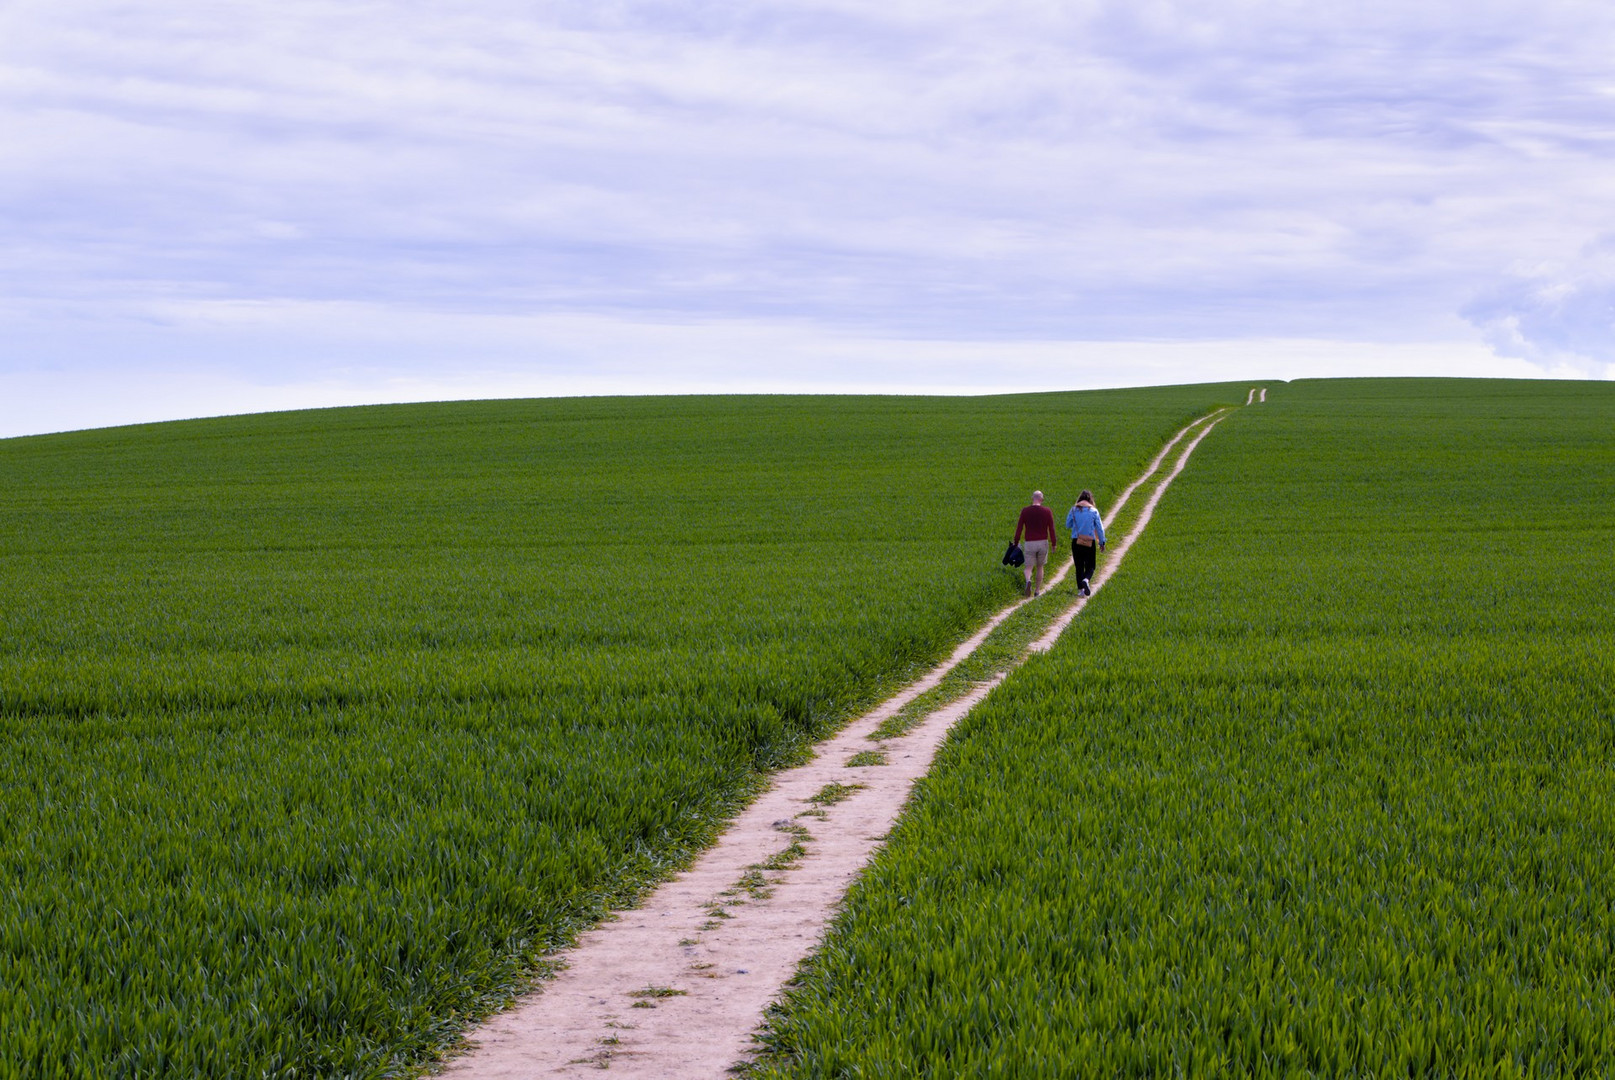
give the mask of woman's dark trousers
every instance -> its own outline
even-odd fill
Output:
[[[1073,542],[1072,547],[1075,574],[1078,582],[1091,579],[1095,571],[1097,546],[1084,546]]]

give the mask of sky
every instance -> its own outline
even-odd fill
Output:
[[[577,394],[787,391],[976,393],[1353,374],[1615,379],[1615,7],[1604,0],[1356,0],[1352,3],[1134,0],[772,0],[455,0],[8,0],[0,9],[0,436],[183,417],[370,402]]]

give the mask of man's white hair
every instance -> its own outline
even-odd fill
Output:
[[[1033,492],[1032,496],[1034,503],[1041,502],[1044,497],[1043,492],[1037,490]]]

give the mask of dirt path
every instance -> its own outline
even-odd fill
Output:
[[[565,958],[566,968],[513,1008],[494,1017],[470,1036],[473,1049],[446,1065],[446,1076],[498,1079],[575,1075],[607,1067],[615,1075],[713,1080],[747,1057],[766,1008],[820,938],[839,901],[895,822],[915,781],[924,775],[951,727],[1002,680],[1000,675],[936,710],[901,737],[876,742],[871,736],[883,721],[939,682],[1025,600],[1003,609],[935,669],[819,746],[815,760],[777,775],[770,789],[745,810],[693,867],[657,889],[644,903],[585,933]],[[1182,428],[1110,509],[1112,519],[1185,437],[1194,434],[1126,537],[1116,544],[1092,583],[1095,591],[1108,579],[1193,451],[1228,410],[1219,410]],[[1032,648],[1046,649],[1087,601],[1079,598]],[[1066,576],[1068,560],[1049,584]]]

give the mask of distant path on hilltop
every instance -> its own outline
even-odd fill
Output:
[[[801,961],[816,947],[839,902],[898,818],[914,782],[925,774],[950,729],[1005,676],[998,674],[934,709],[900,735],[874,739],[877,731],[979,649],[992,632],[1029,600],[1019,599],[998,613],[933,670],[820,745],[813,762],[775,775],[769,789],[747,808],[693,867],[664,884],[637,906],[581,935],[576,946],[557,957],[565,967],[528,997],[468,1035],[471,1050],[446,1064],[445,1076],[489,1080],[586,1074],[608,1067],[614,1076],[714,1080],[752,1054],[752,1035]],[[1176,433],[1108,511],[1113,522],[1133,494],[1157,475],[1175,448],[1185,444],[1126,536],[1117,542],[1090,585],[1097,594],[1147,525],[1161,497],[1211,430],[1233,410],[1224,407],[1192,422]],[[1078,596],[1011,667],[1033,652],[1047,650],[1088,602]],[[1047,585],[1059,584],[1072,568],[1067,559]],[[1246,405],[1265,400],[1265,388],[1252,389]]]

